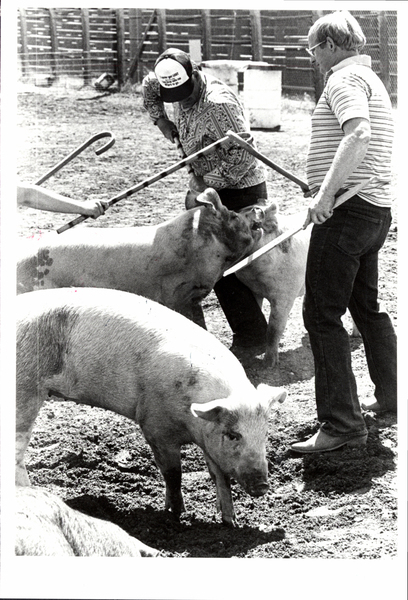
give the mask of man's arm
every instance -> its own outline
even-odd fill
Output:
[[[162,133],[169,141],[174,142],[174,136],[178,133],[175,124],[170,120],[169,120],[162,101],[159,94],[160,85],[154,73],[149,73],[142,81],[143,104],[154,124],[157,125]]]
[[[324,179],[318,193],[313,199],[309,207],[308,215],[303,227],[306,227],[311,221],[315,224],[321,224],[331,217],[335,200],[335,195],[353,172],[354,172],[364,159],[371,137],[371,130],[369,120],[362,118],[354,118],[345,122],[343,126],[344,137],[340,143],[331,166]]]
[[[46,190],[36,185],[24,184],[18,184],[17,189],[17,204],[36,209],[54,212],[69,213],[80,214],[96,218],[104,213],[105,209],[101,201],[88,201],[84,202],[76,201],[70,198],[65,197],[52,191]]]

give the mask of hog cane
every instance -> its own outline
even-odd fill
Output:
[[[224,143],[229,142],[229,137],[226,136],[182,160],[170,167],[124,191],[105,203],[108,207],[113,205],[123,199],[128,197],[138,191],[147,187],[165,177],[188,165],[199,157],[207,154],[213,151],[215,147]],[[62,233],[67,230],[84,221],[89,217],[82,215],[57,229],[57,233]]]
[[[278,165],[269,159],[264,155],[251,146],[246,140],[241,137],[244,134],[237,134],[232,131],[228,131],[227,135],[231,141],[233,141],[239,145],[246,150],[251,154],[273,169],[300,186],[305,195],[310,195],[310,190],[308,184],[297,177],[288,171]],[[251,136],[248,133],[247,136]]]
[[[111,138],[106,144],[99,148],[94,151],[98,156],[113,146],[115,142],[115,139],[112,133],[108,131],[104,131],[95,135],[90,138],[75,150],[69,154],[66,158],[61,161],[48,172],[35,182],[35,185],[40,185],[49,178],[57,172],[64,166],[78,155],[89,146],[98,140],[105,137],[109,137]]]
[[[259,257],[286,240],[293,236],[304,228],[303,225],[298,226],[289,230],[263,246],[247,257],[225,271],[223,275],[224,277],[233,273],[241,269],[249,264]],[[336,200],[334,208],[336,208],[343,203],[356,194],[375,178],[371,178],[362,182],[351,188],[339,196]],[[305,216],[303,220],[304,223]]]

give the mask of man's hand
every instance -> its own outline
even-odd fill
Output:
[[[89,200],[91,201],[86,201],[82,203],[83,208],[82,210],[82,214],[89,216],[95,219],[104,214],[106,209],[109,208],[109,204],[107,202],[99,201],[93,201]]]
[[[309,207],[307,217],[303,226],[304,229],[311,223],[318,225],[323,223],[332,216],[333,212],[333,208],[335,203],[335,195],[324,195],[319,192],[313,199]]]
[[[155,123],[159,128],[165,138],[174,143],[174,137],[178,135],[178,131],[176,126],[171,120],[161,117]]]

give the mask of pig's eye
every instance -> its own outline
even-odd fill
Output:
[[[227,431],[223,434],[231,441],[238,441],[242,437],[240,433],[231,431]]]

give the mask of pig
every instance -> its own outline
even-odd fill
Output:
[[[178,518],[184,509],[181,487],[180,449],[183,444],[194,443],[201,447],[216,489],[217,505],[225,524],[235,525],[235,517],[229,480],[233,478],[251,495],[258,498],[268,490],[266,451],[269,408],[275,403],[285,400],[286,390],[261,384],[254,388],[236,357],[213,335],[176,312],[143,297],[116,290],[89,288],[65,288],[32,292],[17,297],[17,340],[16,485],[30,485],[24,462],[24,455],[39,409],[46,398],[52,396],[111,410],[137,422],[153,451],[156,462],[166,482],[165,506]]]
[[[170,220],[155,226],[112,228],[96,228],[86,227],[70,230],[58,236],[55,232],[42,235],[39,240],[20,240],[17,267],[17,294],[43,289],[66,287],[92,287],[116,289],[145,296],[177,311],[205,327],[200,301],[209,293],[226,268],[252,250],[254,240],[246,220],[223,206],[216,191],[209,187],[197,199],[198,206]]]
[[[267,330],[266,350],[264,359],[265,365],[272,368],[279,365],[278,345],[286,326],[287,320],[296,298],[304,294],[304,287],[307,257],[312,227],[303,229],[277,246],[256,259],[247,266],[236,272],[236,276],[252,290],[261,307],[264,297],[270,302],[270,312]],[[240,214],[246,218],[252,232],[254,243],[253,252],[287,231],[302,225],[307,214],[283,215],[278,212],[278,204],[274,202],[267,206],[263,201],[258,204],[241,210]],[[352,337],[362,337],[350,315],[352,328],[351,333]]]
[[[256,259],[247,266],[237,271],[236,276],[253,292],[261,306],[264,298],[270,302],[270,312],[267,330],[266,350],[264,360],[266,365],[273,368],[278,365],[278,346],[286,326],[287,320],[296,298],[304,294],[304,290],[306,263],[310,239],[311,228],[306,228]],[[287,216],[279,214],[277,203],[273,202],[267,206],[261,203],[242,210],[240,214],[246,218],[250,227],[258,231],[254,236],[254,246],[251,253],[285,232],[302,225],[302,214]],[[260,217],[259,208],[263,209],[264,215]]]
[[[117,557],[121,556],[140,557],[157,557],[160,552],[144,544],[137,539],[129,535],[117,525],[104,520],[91,517],[71,508],[57,496],[44,489],[36,487],[16,487],[15,496],[16,533],[15,540],[15,555],[20,556],[96,556]]]

